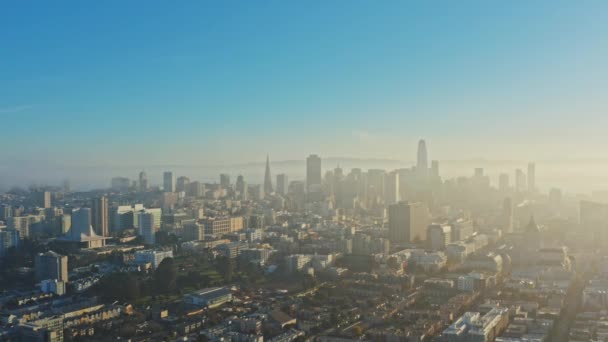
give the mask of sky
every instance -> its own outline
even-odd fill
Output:
[[[268,152],[273,160],[302,159],[311,152],[326,156],[415,160],[416,140],[425,138],[431,159],[549,160],[553,159],[608,158],[608,1],[354,1],[14,1],[0,3],[0,169],[22,172],[13,165],[43,168],[50,164],[61,167],[124,165],[143,167],[151,165],[216,165],[263,160]]]

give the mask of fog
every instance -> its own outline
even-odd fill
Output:
[[[140,167],[114,165],[92,166],[73,166],[51,165],[39,163],[17,163],[0,166],[0,189],[6,190],[15,186],[26,187],[32,185],[61,185],[67,178],[74,190],[85,190],[108,187],[112,177],[120,176],[136,180],[140,171],[145,170],[152,185],[160,185],[163,171],[173,171],[176,176],[185,176],[205,182],[219,182],[219,173],[227,173],[234,179],[241,173],[250,184],[262,183],[264,174],[264,163],[262,159],[260,161],[237,164],[215,165],[147,165]],[[558,188],[571,194],[578,193],[588,194],[594,191],[608,191],[608,160],[562,160],[560,161],[532,161],[536,163],[536,171],[537,187],[542,191],[547,191],[552,188]],[[527,163],[531,161],[454,160],[440,161],[440,175],[444,180],[464,176],[471,176],[476,168],[483,168],[485,174],[489,176],[493,186],[497,186],[499,173],[507,173],[513,186],[515,170],[519,168],[526,172]],[[330,170],[339,165],[347,174],[351,168],[392,170],[414,166],[414,161],[400,161],[396,160],[344,158],[329,157],[323,159],[323,171]],[[272,161],[271,155],[271,166],[273,177],[280,173],[286,173],[290,180],[305,180],[305,155],[300,160]]]

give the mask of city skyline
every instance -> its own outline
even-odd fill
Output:
[[[59,2],[8,2],[0,4],[0,147],[0,341],[54,342],[158,341],[221,342],[608,342],[608,100],[608,1],[537,0],[528,2],[448,1],[209,1],[111,0],[92,2],[66,0]]]

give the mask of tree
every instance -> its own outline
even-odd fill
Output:
[[[177,274],[173,258],[165,258],[159,265],[155,272],[154,276],[154,280],[155,288],[158,293],[168,293],[172,291],[176,288]]]
[[[216,263],[216,267],[217,271],[223,277],[225,282],[228,283],[232,282],[232,281],[235,265],[233,260],[229,258],[221,256],[217,258]]]
[[[128,301],[137,299],[140,297],[141,293],[140,289],[141,281],[134,275],[126,273],[113,273],[103,278],[96,287],[97,292],[106,298],[124,300]]]

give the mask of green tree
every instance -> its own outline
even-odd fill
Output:
[[[176,288],[177,276],[176,268],[174,262],[173,258],[165,258],[159,265],[154,274],[154,280],[155,288],[158,293],[169,293]]]
[[[216,269],[219,274],[223,277],[225,282],[228,283],[232,282],[234,272],[235,264],[233,260],[229,258],[223,256],[216,258]]]

